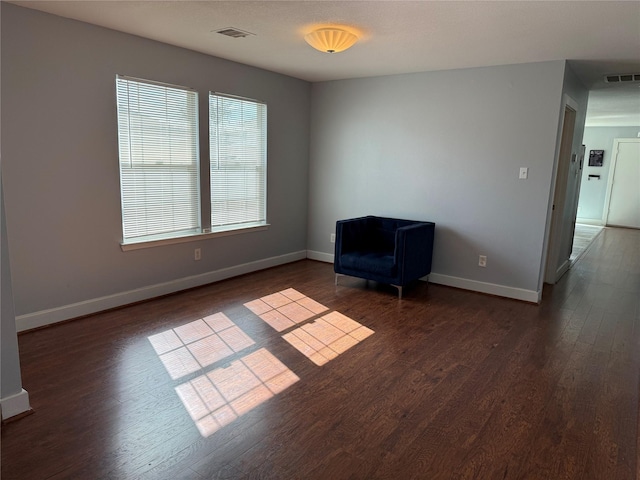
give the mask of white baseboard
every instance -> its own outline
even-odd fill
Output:
[[[18,393],[5,398],[0,399],[0,408],[2,412],[2,421],[12,417],[31,410],[29,401],[28,392],[21,388],[21,392]]]
[[[567,258],[559,268],[557,269],[554,283],[557,283],[564,274],[568,271],[571,266],[571,264],[568,258]]]
[[[321,252],[308,250],[307,253],[307,258],[313,260],[329,263],[334,263],[334,254],[332,254]]]
[[[603,219],[594,219],[576,218],[576,222],[577,224],[581,224],[599,226],[603,226],[606,224],[601,220]]]
[[[430,282],[443,285],[509,298],[534,303],[539,303],[541,299],[541,292],[523,289],[501,285],[472,280],[435,273],[432,272],[428,277]]]
[[[432,272],[429,276],[424,278],[433,283],[499,296],[509,298],[535,303],[540,303],[541,299],[541,292],[534,291],[494,284],[439,274]],[[334,255],[326,253],[314,251],[307,251],[307,258],[330,263],[334,263]]]
[[[59,307],[21,315],[16,317],[16,324],[18,332],[40,327],[145,300],[191,288],[200,286],[245,274],[307,258],[332,264],[335,255],[316,251],[301,251],[260,260],[163,283]],[[482,282],[439,274],[431,272],[428,279],[433,283],[536,303],[540,302],[541,294],[538,292]]]
[[[307,251],[301,251],[260,260],[201,274],[111,295],[63,306],[22,315],[16,317],[17,332],[27,330],[82,316],[87,315],[183,290],[200,286],[245,274],[307,258]]]

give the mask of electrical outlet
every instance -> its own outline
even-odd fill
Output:
[[[487,261],[487,257],[484,255],[480,255],[479,258],[478,265],[481,267],[486,267]]]
[[[196,248],[194,251],[194,260],[199,261],[197,260],[201,260],[201,248]]]
[[[331,234],[330,235],[330,241],[331,243],[335,243],[335,234],[333,233]]]

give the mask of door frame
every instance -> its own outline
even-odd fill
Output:
[[[620,143],[640,143],[640,138],[614,138],[611,157],[611,165],[609,169],[609,173],[607,183],[607,188],[605,198],[602,221],[604,226],[608,225],[609,210],[615,175],[615,169],[616,169]]]
[[[546,249],[542,266],[539,289],[539,296],[542,297],[542,283],[555,284],[560,277],[569,269],[570,265],[568,260],[558,267],[558,263],[562,238],[563,227],[562,222],[564,207],[566,202],[568,174],[571,163],[575,133],[575,122],[578,118],[579,110],[578,102],[564,93],[560,114],[557,145],[553,179],[548,208],[548,215]],[[567,110],[573,111],[574,117],[574,123],[571,138],[564,143],[566,128],[565,122]],[[568,155],[562,156],[568,147]]]
[[[582,175],[584,166],[584,162],[586,153],[586,147],[583,143],[580,147],[578,158],[578,164],[576,172],[576,192],[575,197],[573,200],[572,227],[571,241],[571,245],[570,252],[572,252],[573,248],[577,216],[577,212],[582,181]]]

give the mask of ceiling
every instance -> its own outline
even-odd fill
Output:
[[[569,59],[576,73],[591,92],[587,125],[640,125],[640,82],[613,86],[602,81],[605,74],[640,73],[640,2],[636,1],[327,1],[148,1],[14,1],[10,3],[102,26],[314,82],[350,78]],[[350,50],[337,54],[326,54],[314,50],[305,43],[303,36],[315,27],[329,24],[342,24],[358,31],[360,39]],[[255,34],[244,38],[230,38],[214,32],[227,27],[232,27]]]

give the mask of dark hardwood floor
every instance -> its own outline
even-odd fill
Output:
[[[2,479],[211,479],[234,478],[312,479],[636,479],[638,463],[638,405],[640,361],[640,230],[607,229],[556,286],[546,288],[540,306],[430,284],[415,285],[400,302],[394,289],[345,277],[336,288],[331,264],[303,261],[20,335],[19,342],[24,386],[36,413],[2,426]],[[277,332],[243,304],[290,287],[375,332],[320,366],[284,340],[282,336],[314,320],[310,319]],[[181,356],[172,379],[160,356],[173,347],[175,328],[222,311],[253,343],[237,343],[233,353],[194,371]],[[250,376],[260,388],[244,400],[266,400],[256,406],[228,402],[212,417],[225,420],[203,436],[185,406],[213,400],[202,397],[183,403],[175,387],[225,375],[231,377],[211,383],[228,396]],[[253,353],[264,349],[291,372],[275,391],[272,384],[235,369]],[[245,412],[230,422],[220,411]],[[167,340],[155,350],[149,338]]]

